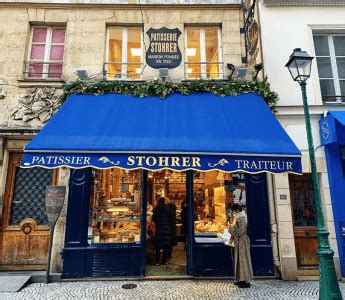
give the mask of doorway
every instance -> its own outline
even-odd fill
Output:
[[[41,168],[34,168],[26,169],[20,168],[20,162],[22,158],[22,153],[9,153],[9,159],[4,201],[0,234],[1,249],[0,254],[0,270],[44,270],[46,267],[49,237],[49,229],[45,205],[45,190],[47,185],[52,185],[56,180],[56,173],[52,170]]]
[[[296,251],[297,259],[297,265],[299,269],[316,269],[318,266],[317,250],[318,244],[316,233],[317,226],[316,221],[316,215],[314,197],[312,185],[312,179],[311,174],[296,175],[290,174],[289,177],[289,181],[293,214],[293,227]]]
[[[175,172],[168,170],[148,172],[147,218],[146,253],[146,267],[145,276],[183,276],[187,275],[187,218],[186,181],[186,172]],[[170,212],[170,218],[167,217]]]

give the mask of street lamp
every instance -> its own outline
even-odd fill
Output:
[[[319,263],[319,286],[319,299],[342,299],[336,274],[333,259],[334,251],[330,247],[328,239],[329,234],[325,226],[322,210],[319,182],[318,179],[313,140],[310,122],[309,110],[308,106],[306,90],[306,81],[310,76],[313,57],[309,56],[306,51],[301,51],[300,47],[293,50],[293,51],[286,66],[288,68],[293,80],[298,82],[301,86],[304,110],[308,143],[314,193],[317,221],[317,225],[318,247],[317,251]]]

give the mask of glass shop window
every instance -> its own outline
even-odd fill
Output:
[[[62,72],[64,52],[65,34],[65,28],[61,27],[41,26],[33,26],[32,28],[30,40],[30,47],[28,55],[28,59],[25,64],[24,78],[57,79],[62,79]]]
[[[344,102],[345,100],[345,34],[313,34],[316,58],[322,97],[323,101],[330,102]]]
[[[94,170],[93,175],[94,179],[93,188],[91,195],[90,204],[89,239],[89,243],[140,243],[141,219],[141,188],[142,170],[129,171],[116,168],[102,170]]]
[[[142,28],[138,27],[109,27],[107,34],[107,47],[106,60],[104,67],[107,79],[128,80],[137,80],[142,78],[143,63],[142,32]]]
[[[195,79],[199,78],[206,79],[222,79],[224,76],[224,72],[222,59],[221,38],[221,29],[218,27],[186,27],[185,32],[186,37],[185,60],[185,79]]]
[[[307,174],[299,175],[289,174],[289,182],[291,201],[293,212],[293,223],[295,227],[312,226],[316,226],[316,213],[314,195],[312,182],[312,178],[311,174]]]
[[[219,242],[223,242],[220,238],[227,229],[227,223],[230,222],[232,217],[231,208],[234,203],[238,203],[244,206],[245,211],[246,199],[246,191],[244,174],[240,173],[233,174],[225,173],[221,171],[211,171],[209,172],[197,173],[194,178],[194,214],[195,236],[196,242],[210,241]]]

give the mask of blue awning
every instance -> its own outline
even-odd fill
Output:
[[[275,172],[290,172],[301,173],[301,153],[281,126],[262,98],[255,94],[245,94],[238,96],[221,96],[205,93],[197,93],[190,95],[173,94],[162,100],[158,97],[138,98],[121,94],[93,95],[72,95],[46,125],[26,147],[22,167],[42,166],[51,168],[65,166],[76,168],[86,167],[109,168],[114,166],[128,169],[143,168],[154,170],[166,168],[177,170],[195,169],[205,171],[215,169],[231,172],[240,170],[253,173],[266,171]]]

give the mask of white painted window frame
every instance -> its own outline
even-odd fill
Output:
[[[206,54],[205,33],[205,29],[210,28],[217,28],[218,46],[218,52],[219,62],[215,62],[219,64],[219,80],[224,79],[224,69],[223,60],[222,47],[222,43],[221,26],[185,26],[185,79],[190,80],[197,79],[199,78],[192,78],[187,75],[188,64],[192,64],[195,62],[189,62],[187,54],[188,42],[188,36],[187,29],[196,29],[200,30],[200,55],[201,61],[196,63],[201,63],[201,79],[209,79],[207,76],[207,72],[206,63],[208,63],[206,60]]]
[[[316,33],[312,35],[315,36],[326,36],[328,44],[330,61],[331,63],[332,74],[332,78],[328,78],[333,80],[334,87],[335,91],[335,95],[333,96],[342,96],[340,85],[340,81],[339,76],[337,65],[336,58],[342,57],[345,58],[345,56],[336,56],[335,52],[333,36],[345,36],[345,32],[344,34],[340,33]],[[325,57],[329,57],[327,56],[315,56],[320,58]],[[319,81],[320,80],[324,79],[319,77]],[[322,98],[322,93],[321,96]]]
[[[143,36],[143,27],[141,26],[109,26],[107,27],[106,42],[106,64],[110,63],[109,60],[109,33],[112,28],[122,29],[122,52],[121,73],[121,77],[119,78],[107,78],[107,80],[132,80],[130,81],[142,80],[143,76],[144,53],[143,44],[144,46]],[[140,45],[142,52],[140,63],[141,67],[141,71],[140,76],[138,79],[132,79],[127,77],[127,55],[128,33],[128,29],[130,29],[131,28],[137,28],[141,30],[141,36]]]
[[[53,63],[62,64],[62,71],[61,71],[63,74],[63,65],[65,53],[66,30],[66,27],[60,26],[44,26],[36,25],[31,27],[30,37],[29,50],[27,56],[27,61],[37,62],[41,62],[43,63],[43,67],[42,71],[43,73],[41,77],[29,77],[29,62],[25,68],[26,68],[27,75],[26,73],[26,78],[31,79],[45,79],[58,80],[61,78],[50,78],[48,73],[49,69],[49,64],[46,63]],[[47,30],[45,45],[45,49],[44,60],[32,60],[30,59],[33,43],[33,33],[35,28],[46,28]],[[50,56],[52,43],[52,35],[53,29],[65,29],[65,36],[63,45],[62,43],[61,43],[64,47],[64,51],[62,60],[49,60]],[[36,43],[34,44],[38,44],[40,43]]]

